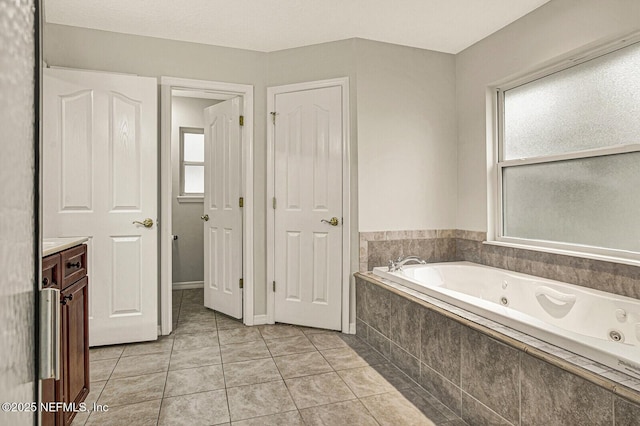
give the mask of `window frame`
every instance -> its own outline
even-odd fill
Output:
[[[181,127],[179,129],[179,148],[180,184],[178,201],[183,202],[190,202],[188,201],[201,202],[204,198],[204,193],[185,193],[185,166],[200,166],[205,167],[205,161],[200,162],[188,161],[184,161],[184,134],[204,134],[204,128],[190,127]]]
[[[504,95],[506,91],[565,70],[640,42],[640,33],[635,33],[629,36],[586,51],[578,52],[550,66],[531,72],[524,76],[489,88],[493,101],[493,140],[488,153],[489,179],[488,185],[490,197],[488,216],[489,222],[487,239],[485,243],[510,247],[610,261],[640,266],[640,252],[563,242],[504,236],[504,210],[503,173],[506,168],[537,164],[621,154],[640,152],[640,136],[637,143],[574,151],[559,154],[536,156],[518,159],[503,160],[505,127],[504,112]]]

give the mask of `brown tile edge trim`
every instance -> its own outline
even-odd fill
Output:
[[[353,275],[370,283],[381,287],[393,293],[405,298],[433,311],[491,337],[534,357],[564,370],[586,380],[634,403],[640,404],[640,392],[637,392],[598,374],[582,368],[552,354],[529,345],[490,328],[459,316],[447,310],[388,285],[369,272],[364,273],[358,272]]]

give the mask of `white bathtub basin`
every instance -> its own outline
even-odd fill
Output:
[[[374,274],[490,319],[596,361],[634,377],[640,378],[640,300],[586,288],[566,283],[467,262],[450,262],[421,265],[404,266],[402,271],[388,272],[386,267],[373,268]]]

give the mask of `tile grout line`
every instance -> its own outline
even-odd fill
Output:
[[[391,392],[382,392],[359,397],[340,374],[340,372],[354,370],[367,367],[374,367],[378,363],[370,364],[366,357],[362,358],[366,363],[366,365],[353,367],[337,370],[327,359],[324,354],[314,342],[310,338],[310,336],[318,333],[306,333],[302,330],[302,335],[296,336],[283,336],[270,339],[268,341],[275,341],[295,337],[301,337],[303,334],[311,344],[309,351],[287,353],[283,355],[277,355],[276,357],[267,344],[267,340],[262,331],[258,328],[260,339],[243,342],[237,342],[224,345],[220,344],[220,330],[218,321],[219,316],[219,312],[211,311],[215,313],[216,323],[216,339],[220,353],[220,361],[227,405],[229,422],[231,422],[231,415],[229,395],[228,390],[238,387],[248,387],[259,384],[280,382],[284,383],[289,397],[293,404],[295,409],[281,411],[277,413],[265,414],[265,410],[259,410],[260,414],[252,417],[244,418],[238,420],[243,420],[258,419],[263,417],[274,416],[278,414],[283,414],[297,412],[302,422],[306,423],[295,400],[294,399],[286,380],[283,376],[280,367],[275,363],[275,359],[279,357],[292,356],[297,356],[306,353],[312,353],[316,352],[320,354],[329,367],[329,370],[321,373],[311,374],[305,375],[309,377],[325,374],[334,373],[352,394],[354,398],[341,401],[329,402],[308,407],[309,409],[323,407],[341,403],[346,404],[356,402],[365,410],[361,411],[373,419],[375,424],[379,424],[378,420],[362,401],[362,399],[370,396],[383,395]],[[271,359],[275,365],[280,377],[276,380],[269,380],[264,382],[228,387],[225,369],[226,364],[234,364],[234,362],[224,362],[222,355],[222,348],[221,347],[254,342],[257,344],[262,343],[267,349],[268,354],[261,358],[249,359],[243,361],[253,361]],[[386,363],[390,363],[389,359],[382,355],[374,348],[360,337],[357,341],[351,342],[351,340],[342,340],[347,346],[334,346],[330,345],[321,350],[327,351],[351,348],[358,354],[358,350],[351,346],[350,342],[355,343],[363,342],[366,346],[362,349],[372,349],[374,354],[379,354]],[[160,407],[156,420],[156,424],[160,424],[160,414],[164,401],[168,398],[166,394],[168,383],[168,375],[170,371],[168,365],[167,368],[163,392],[160,401]],[[185,299],[183,294],[178,311],[178,322],[183,319],[180,314],[185,312],[184,308],[194,301]],[[169,365],[176,350],[175,334],[169,354]],[[189,393],[175,396],[187,396],[188,399],[190,396],[209,392],[209,390]],[[195,369],[203,366],[196,365],[185,368],[181,368],[173,371],[181,371]],[[185,335],[202,335],[210,332],[207,330],[191,333],[185,333]],[[106,382],[104,387],[113,379],[112,376],[115,366]],[[123,359],[124,350],[117,359],[116,366],[122,357]],[[297,379],[305,376],[299,376],[290,379]],[[411,384],[415,384],[415,380],[410,380]],[[322,348],[322,341],[318,343]],[[390,364],[397,369],[393,363]],[[312,350],[311,347],[316,349]],[[310,402],[316,402],[314,400]],[[188,320],[185,324],[189,322]],[[422,388],[418,385],[420,389]]]
[[[461,414],[459,415],[457,414],[436,397],[428,391],[419,383],[405,373],[389,358],[380,352],[368,342],[361,338],[363,337],[356,336],[365,344],[389,363],[397,369],[403,374],[416,386],[428,394],[433,397],[441,404],[455,415],[461,420],[464,421],[462,418],[462,389],[460,386],[460,394]],[[443,376],[437,371],[432,370],[437,374],[446,380],[450,382],[450,380]],[[434,406],[437,411],[446,416],[446,413],[443,413],[442,410]],[[423,363],[420,360],[420,374],[422,371],[422,367]],[[367,323],[362,321],[370,327]],[[389,339],[392,344],[393,342]],[[426,366],[428,364],[424,364]]]
[[[166,390],[168,381],[168,376],[170,368],[171,361],[173,354],[173,348],[175,344],[175,334],[171,345],[171,349],[169,357],[169,361],[167,365],[167,371],[165,377],[165,381],[160,402],[160,405],[156,421],[156,425],[158,425],[160,421],[160,416],[162,411],[162,407],[164,403]],[[179,320],[182,307],[183,300],[183,294],[181,294],[181,298],[180,305],[178,312],[178,320]]]
[[[286,381],[282,374],[281,370],[280,369],[274,359],[273,354],[270,355],[272,359],[277,368],[282,379],[282,383],[283,383],[291,401],[296,408],[296,410],[298,413],[304,424],[305,423],[306,423],[303,418],[301,413],[300,412],[300,408],[296,402]],[[268,345],[267,344],[267,348],[271,354],[271,351],[268,349]],[[265,340],[265,344],[266,346],[266,342]],[[313,346],[313,342],[311,342],[312,344]]]
[[[225,363],[222,355],[222,351],[220,337],[220,331],[218,324],[218,319],[217,312],[214,311],[214,315],[216,320],[216,338],[218,341],[218,345],[220,352],[220,358],[223,377],[224,386],[225,394],[225,399],[227,403],[227,409],[229,421],[230,425],[232,422],[231,411],[230,407],[229,396],[226,378],[225,370],[224,365]]]

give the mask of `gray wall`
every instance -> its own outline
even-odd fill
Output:
[[[267,87],[271,86],[343,77],[349,77],[350,120],[351,178],[351,255],[351,271],[356,271],[358,259],[357,249],[358,245],[358,192],[357,169],[358,147],[356,72],[356,54],[357,44],[360,40],[350,39],[341,41],[278,51],[269,54],[267,81]],[[355,288],[353,278],[351,282],[352,305],[350,321],[355,321],[353,314],[355,307]],[[266,172],[262,171],[264,177]]]
[[[635,0],[612,0],[604,3],[594,0],[554,0],[455,56],[378,42],[355,39],[266,53],[135,36],[48,24],[45,30],[44,57],[50,65],[133,73],[149,76],[169,76],[252,84],[255,92],[254,166],[255,264],[255,314],[266,313],[266,136],[266,86],[346,76],[350,77],[352,181],[352,271],[358,270],[358,230],[372,231],[441,228],[486,231],[487,219],[486,125],[487,85],[535,67],[539,64],[596,40],[629,31],[640,26],[640,3]]]
[[[0,124],[2,131],[2,153],[0,159],[0,261],[0,322],[2,329],[0,351],[0,402],[34,402],[35,369],[34,330],[34,265],[39,264],[35,258],[34,199],[34,138],[34,62],[35,54],[33,1],[20,2],[0,0]],[[34,414],[7,412],[1,410],[0,415],[0,425],[33,425]]]
[[[487,128],[487,86],[511,76],[521,74],[566,53],[602,39],[622,35],[640,29],[640,2],[636,0],[553,0],[543,6],[456,55],[456,93],[458,140],[458,187],[457,229],[487,231],[487,178],[486,145],[488,141]]]
[[[123,34],[57,25],[46,25],[44,29],[43,54],[46,63],[55,66],[128,73],[154,77],[167,76],[254,85],[254,155],[255,167],[253,208],[256,230],[254,237],[254,272],[256,289],[255,314],[266,313],[266,279],[265,266],[266,234],[264,230],[266,212],[265,191],[266,138],[265,101],[266,54],[252,51]]]
[[[455,55],[358,39],[357,44],[358,150],[359,231],[441,229],[455,228],[457,176],[455,105]]]
[[[425,228],[431,226],[453,227],[455,212],[456,129],[454,123],[454,56],[446,54],[359,39],[352,39],[268,53],[270,54],[47,24],[45,32],[44,55],[49,65],[132,73],[149,76],[170,76],[250,84],[254,85],[255,103],[254,153],[255,277],[255,315],[266,313],[266,142],[266,87],[278,85],[340,77],[350,77],[351,179],[352,271],[358,271],[358,239],[359,221],[384,229],[403,229],[407,221],[416,227]],[[398,205],[380,214],[379,181],[400,187],[403,194],[411,194],[414,198],[393,198]],[[392,158],[401,151],[414,168],[410,171],[402,165],[379,164],[377,158]],[[366,188],[366,197],[358,199],[359,184]],[[365,173],[358,173],[359,163],[365,164]]]
[[[172,163],[172,233],[180,238],[173,242],[172,277],[172,283],[203,281],[204,277],[204,257],[203,226],[200,217],[203,213],[203,202],[178,202],[178,196],[180,192],[180,127],[204,128],[203,109],[220,102],[216,100],[181,97],[172,97],[172,133],[171,137]]]
[[[352,233],[351,271],[358,271],[359,253],[358,229],[421,229],[431,226],[454,227],[456,204],[456,177],[455,76],[455,64],[453,55],[361,39],[350,39],[269,53],[267,86],[348,76],[350,81],[351,179],[351,213]],[[384,197],[391,197],[394,202],[383,202]],[[352,314],[354,310],[355,298],[352,291]]]

